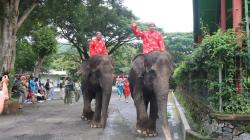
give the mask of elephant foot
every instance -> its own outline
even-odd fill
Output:
[[[86,121],[90,121],[92,120],[82,115],[81,118],[82,120]]]
[[[92,111],[90,112],[84,112],[81,117],[82,119],[83,120],[88,121],[92,120],[94,112]]]
[[[142,135],[147,136],[147,132],[146,129],[145,129],[141,127],[136,126],[136,130],[138,134]]]
[[[102,124],[100,123],[94,122],[92,121],[90,125],[91,128],[102,128]]]
[[[154,137],[158,135],[158,133],[156,131],[152,130],[147,130],[147,136],[152,137]]]

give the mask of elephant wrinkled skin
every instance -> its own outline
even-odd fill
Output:
[[[167,105],[169,86],[169,80],[173,70],[173,64],[171,60],[171,55],[166,51],[162,52],[158,51],[154,51],[147,54],[141,54],[135,57],[132,62],[132,66],[129,75],[130,88],[132,97],[133,98],[137,113],[137,121],[136,126],[137,132],[146,136],[157,136],[156,127],[156,120],[159,116],[161,122],[163,131],[167,140],[171,140],[171,136],[170,131],[167,120]],[[147,112],[149,104],[150,102],[150,107],[149,114],[148,116]]]
[[[110,100],[112,89],[113,78],[112,76],[113,72],[113,68],[111,62],[111,61],[108,56],[102,55],[97,55],[83,62],[81,66],[81,72],[83,75],[82,87],[84,104],[83,110],[82,119],[91,121],[91,127],[94,128],[101,128],[101,127],[105,128],[106,123],[107,119],[107,115],[108,107]],[[92,99],[96,99],[95,110],[94,113],[91,108],[91,103]]]

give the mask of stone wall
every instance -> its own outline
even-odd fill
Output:
[[[210,134],[218,137],[219,138],[227,139],[240,140],[250,140],[250,132],[249,134],[250,128],[250,121],[248,120],[239,120],[235,118],[231,120],[224,120],[219,117],[221,116],[216,116],[216,118],[215,119],[214,115],[211,115],[206,118],[205,117],[202,125],[205,130]],[[227,115],[230,117],[230,114]],[[212,116],[214,117],[211,117]]]
[[[234,114],[221,114],[213,112],[209,107],[204,104],[194,97],[191,97],[182,90],[177,91],[178,95],[179,94],[186,100],[184,104],[182,103],[186,111],[189,111],[194,122],[198,124],[204,131],[214,138],[222,139],[239,140],[250,140],[250,114],[248,115]]]

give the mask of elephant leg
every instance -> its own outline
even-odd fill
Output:
[[[92,122],[91,123],[91,128],[100,128],[102,127],[101,122],[101,116],[102,102],[102,95],[99,91],[96,95],[96,99],[95,97],[96,100],[95,111]]]
[[[133,90],[134,94],[134,101],[137,113],[137,118],[136,129],[139,134],[147,135],[147,127],[148,117],[146,109],[145,102],[143,96],[142,87],[142,83],[140,79],[138,77],[136,81],[137,83],[135,85]]]
[[[84,103],[83,111],[82,118],[82,119],[87,120],[92,120],[94,112],[92,111],[91,106],[91,102],[92,98],[90,94],[92,93],[89,93],[85,92],[84,95],[84,99],[83,97]]]
[[[156,131],[156,121],[158,116],[157,113],[158,115],[158,110],[156,98],[154,97],[152,97],[150,101],[150,112],[149,116],[148,129],[148,136],[156,136],[158,135]]]
[[[146,112],[148,112],[149,100],[150,99],[145,98],[145,95],[144,97],[144,101],[146,109]]]

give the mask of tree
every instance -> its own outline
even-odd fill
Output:
[[[15,71],[16,69],[17,73],[30,72],[32,71],[35,65],[36,57],[32,49],[31,45],[28,41],[24,39],[21,39],[17,41],[16,59],[15,66]]]
[[[173,54],[173,59],[176,64],[180,63],[180,62],[184,61],[184,59],[188,54],[192,53],[194,44],[193,43],[193,34],[191,33],[167,33],[165,39],[167,49]]]
[[[57,43],[56,38],[56,34],[54,30],[50,27],[46,26],[38,26],[38,28],[37,30],[32,32],[32,49],[36,56],[37,56],[35,65],[34,70],[34,76],[36,76],[37,77],[40,72],[42,65],[46,57],[47,57],[56,52],[56,47]]]
[[[16,34],[19,29],[25,20],[34,8],[38,5],[39,1],[37,0],[28,0],[24,1],[16,0],[0,0],[0,73],[6,73],[10,72],[10,70],[14,68],[14,64],[16,56]]]
[[[135,19],[134,15],[123,6],[121,0],[94,0],[84,0],[86,1],[78,0],[70,0],[72,1],[64,0],[59,1],[64,4],[58,4],[59,0],[54,0],[52,1],[47,1],[45,8],[47,12],[44,14],[50,14],[49,19],[53,25],[59,28],[59,32],[61,36],[68,40],[78,51],[81,58],[88,59],[88,42],[93,36],[95,31],[100,31],[104,35],[107,47],[110,48],[109,54],[111,54],[120,46],[130,41],[133,36],[131,36],[130,28],[130,24],[133,19]]]
[[[128,73],[130,69],[130,65],[132,60],[138,53],[139,49],[128,45],[124,45],[122,46],[115,51],[111,56],[114,68],[114,70],[116,74],[123,73]]]
[[[77,70],[79,67],[81,63],[80,58],[79,60],[79,55],[77,51],[73,46],[66,44],[59,44],[58,47],[58,52],[52,57],[54,58],[50,67],[53,69],[60,70],[64,70],[68,72],[68,73],[73,70]]]

